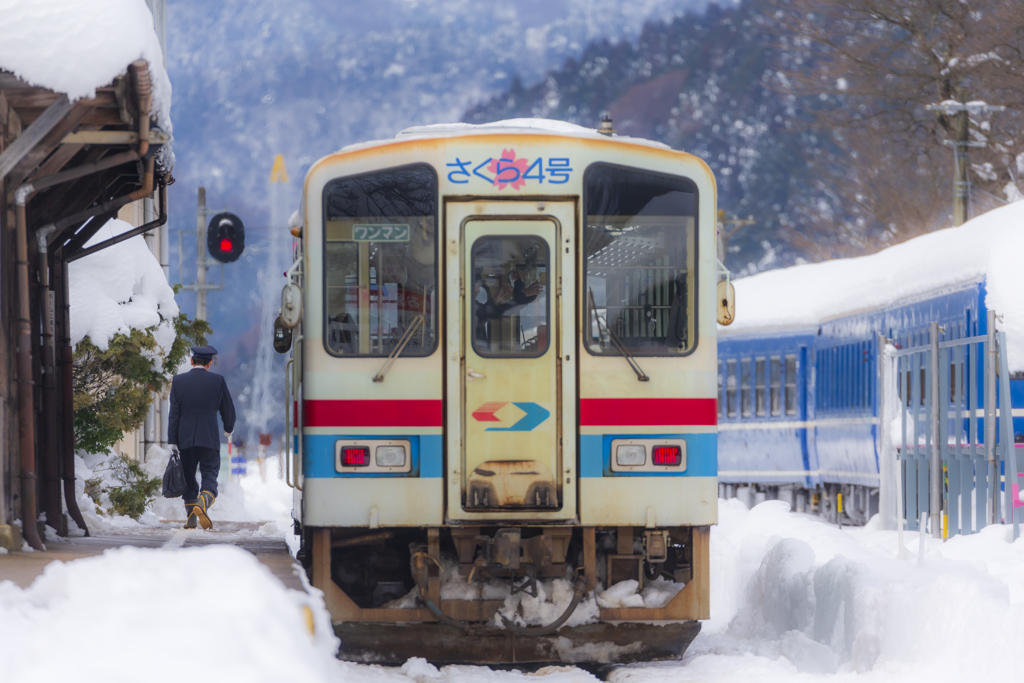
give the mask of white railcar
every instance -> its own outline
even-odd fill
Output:
[[[295,511],[313,584],[323,591],[346,657],[387,662],[418,655],[436,661],[636,660],[679,655],[709,616],[708,533],[717,516],[715,180],[703,160],[656,144],[547,121],[519,120],[481,126],[458,125],[411,128],[392,140],[352,146],[315,162],[306,177],[293,280],[301,289],[301,315],[289,363],[290,482],[295,488]],[[557,605],[552,624],[524,624],[502,612],[497,588],[533,592],[555,579],[569,582],[572,598]],[[602,589],[629,579],[641,590],[623,606],[600,607],[595,622],[573,626],[575,609]],[[663,600],[643,600],[643,584],[654,580]]]

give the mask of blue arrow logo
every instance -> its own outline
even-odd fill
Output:
[[[549,411],[536,403],[530,402],[514,402],[513,404],[526,414],[510,427],[505,428],[491,427],[485,431],[511,431],[522,432],[531,431],[544,422],[550,415]]]

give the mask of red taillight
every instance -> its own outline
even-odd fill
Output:
[[[231,252],[233,248],[233,242],[229,239],[221,239],[220,246],[221,251],[226,252]]]
[[[681,461],[681,448],[678,446],[655,446],[653,449],[653,465],[678,466]]]
[[[342,465],[346,467],[363,467],[369,464],[369,447],[342,447]]]

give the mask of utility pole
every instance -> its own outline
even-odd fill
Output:
[[[200,320],[206,320],[207,315],[206,304],[206,277],[207,273],[205,248],[206,242],[206,225],[207,213],[205,187],[199,187],[198,192],[197,221],[197,281],[196,295],[197,299],[196,318]]]
[[[926,105],[926,110],[944,113],[953,120],[955,140],[944,140],[943,144],[954,148],[955,170],[953,185],[954,204],[953,215],[954,226],[960,226],[968,220],[969,200],[968,155],[968,147],[984,147],[987,143],[969,140],[969,114],[975,115],[992,112],[1005,111],[1005,106],[992,105],[979,101],[966,102],[966,91],[958,89],[958,100],[946,100],[939,104]]]
[[[737,231],[746,226],[757,224],[752,214],[745,219],[736,218],[728,219],[724,209],[719,209],[717,217],[720,255],[718,259],[724,263],[730,239]]]

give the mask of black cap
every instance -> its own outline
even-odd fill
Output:
[[[205,363],[211,361],[218,352],[213,346],[201,346],[197,347],[193,346],[191,349],[192,355],[195,360]]]

